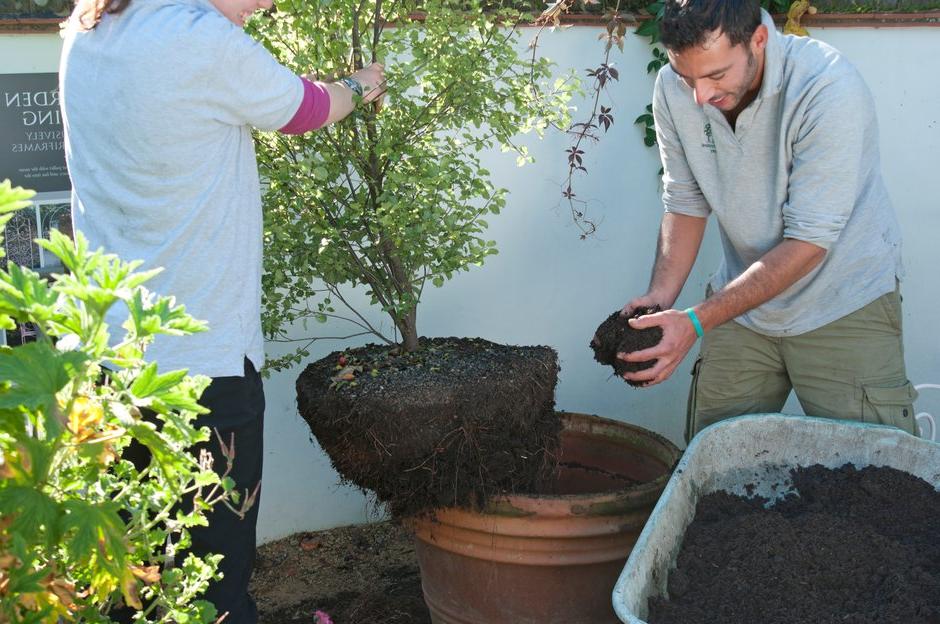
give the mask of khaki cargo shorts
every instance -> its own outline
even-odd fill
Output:
[[[793,388],[805,414],[812,416],[854,420],[895,426],[915,435],[917,430],[913,405],[918,393],[907,378],[903,356],[901,299],[898,290],[882,296],[860,309],[816,330],[798,336],[772,337],[761,335],[731,320],[704,335],[699,356],[693,367],[686,422],[686,441],[705,427],[726,418],[749,413],[780,412]]]

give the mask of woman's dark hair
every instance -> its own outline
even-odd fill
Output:
[[[660,40],[667,49],[674,51],[680,51],[704,44],[711,32],[719,32],[726,35],[732,45],[747,43],[762,21],[759,0],[665,0],[664,13],[660,26]]]
[[[101,18],[104,13],[117,14],[126,9],[132,0],[78,0],[73,16],[77,21],[79,28],[83,30],[91,30],[98,24]]]

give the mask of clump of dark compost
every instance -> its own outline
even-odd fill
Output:
[[[298,409],[343,480],[373,492],[399,518],[444,506],[481,507],[489,496],[505,493],[536,491],[555,472],[562,424],[554,409],[554,393],[559,369],[555,350],[545,346],[506,346],[479,339],[457,338],[421,339],[419,351],[407,354],[386,345],[371,345],[332,354],[308,366],[297,380]]]
[[[833,470],[818,465],[791,471],[792,483],[796,492],[766,509],[767,500],[760,497],[748,498],[717,491],[700,499],[693,522],[688,526],[675,568],[668,577],[668,597],[649,599],[649,624],[843,624],[940,624],[940,493],[926,481],[896,469],[870,466],[860,469],[848,464]]]
[[[646,349],[657,345],[662,338],[662,330],[659,326],[643,329],[634,329],[628,324],[629,319],[662,311],[658,305],[648,308],[637,308],[631,316],[623,316],[619,310],[611,314],[597,329],[590,343],[596,361],[613,367],[616,375],[621,378],[624,373],[643,370],[655,366],[656,360],[637,362],[627,362],[617,358],[617,353],[626,353]],[[638,387],[646,385],[642,382],[626,380],[631,386]]]

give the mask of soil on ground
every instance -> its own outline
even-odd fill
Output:
[[[649,624],[876,624],[940,624],[940,494],[929,483],[903,472],[884,467],[857,468],[847,464],[836,471],[817,466],[792,471],[792,483],[799,495],[791,495],[768,508],[761,497],[745,498],[721,492],[702,497],[687,532],[676,564],[668,579],[668,599],[654,598],[649,601]]]
[[[334,624],[430,624],[430,617],[422,595],[419,572],[411,534],[391,521],[344,527],[323,531],[297,534],[260,546],[250,589],[258,605],[260,624],[314,624],[317,610],[327,613]]]
[[[552,348],[504,346],[476,338],[422,338],[418,352],[404,353],[385,345],[372,345],[334,353],[308,366],[297,381],[298,409],[343,480],[373,492],[397,518],[444,506],[480,507],[491,495],[535,491],[555,473],[561,423],[554,411],[554,394],[558,373],[557,353]]]
[[[628,353],[656,346],[662,338],[662,330],[659,326],[643,329],[634,329],[628,324],[629,319],[661,311],[659,305],[651,308],[637,308],[630,317],[621,314],[619,310],[611,314],[597,329],[590,343],[596,361],[613,367],[615,374],[620,378],[624,373],[644,370],[655,365],[656,360],[637,362],[627,362],[617,358],[617,353]],[[646,384],[625,379],[630,386],[639,387]]]

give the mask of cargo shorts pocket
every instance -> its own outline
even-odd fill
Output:
[[[862,418],[863,422],[894,426],[913,434],[917,431],[913,403],[919,394],[910,382],[906,380],[898,385],[893,385],[889,382],[863,382],[861,387],[863,392],[862,409]]]

